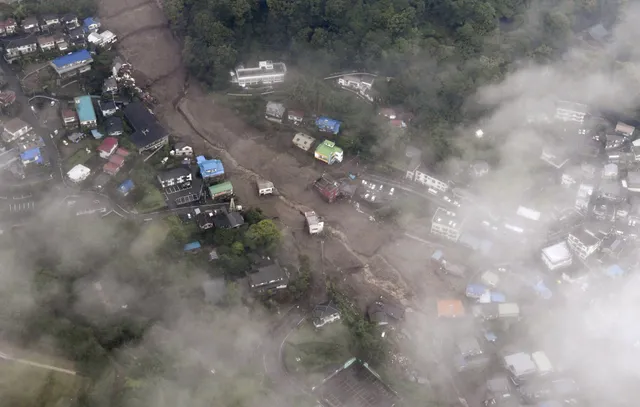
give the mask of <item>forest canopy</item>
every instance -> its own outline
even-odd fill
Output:
[[[239,63],[254,63],[261,59],[282,60],[307,75],[320,75],[343,70],[358,69],[394,78],[377,84],[381,104],[403,106],[415,115],[413,126],[423,147],[437,147],[440,155],[445,156],[453,152],[446,137],[456,125],[475,120],[480,112],[471,113],[464,102],[482,85],[499,80],[511,69],[514,61],[549,62],[565,51],[576,34],[599,22],[611,27],[625,0],[579,0],[530,2],[526,0],[292,0],[164,0],[166,13],[175,32],[184,39],[184,58],[193,76],[213,88],[228,87],[230,69]]]

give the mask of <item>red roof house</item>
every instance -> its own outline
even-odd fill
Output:
[[[106,159],[110,157],[116,150],[118,146],[118,140],[113,137],[106,137],[97,149],[101,158],[105,158]]]
[[[123,166],[125,161],[125,158],[119,155],[115,154],[110,157],[109,158],[108,162],[117,165],[119,168]]]
[[[114,175],[118,173],[120,169],[120,166],[112,162],[107,162],[103,167],[103,171],[106,173],[110,175]]]
[[[115,154],[124,158],[128,157],[130,154],[131,153],[127,150],[123,148],[118,148],[115,153]]]
[[[62,115],[63,121],[65,126],[70,126],[77,125],[78,121],[78,119],[77,115],[75,111],[70,109],[66,109],[62,111]]]

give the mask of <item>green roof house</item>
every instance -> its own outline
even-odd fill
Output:
[[[326,163],[330,165],[336,162],[342,162],[343,158],[343,150],[335,145],[335,142],[329,140],[325,140],[320,144],[319,144],[315,151],[315,158]]]

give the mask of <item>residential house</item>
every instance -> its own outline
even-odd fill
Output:
[[[407,125],[403,120],[399,119],[389,120],[389,126],[393,129],[401,130],[405,130],[407,127]]]
[[[67,30],[72,30],[77,28],[80,26],[79,21],[76,15],[72,14],[66,14],[59,19],[60,23],[64,25]]]
[[[214,200],[223,198],[227,198],[233,196],[233,186],[231,182],[228,181],[212,185],[208,187],[210,197]]]
[[[395,110],[391,108],[380,108],[378,112],[378,115],[383,117],[389,120],[393,120],[397,118],[397,115]]]
[[[5,108],[11,105],[15,102],[16,98],[16,95],[14,91],[8,90],[4,90],[6,91],[0,91],[0,108]]]
[[[119,185],[117,189],[123,196],[127,196],[134,188],[135,186],[132,180],[131,179],[127,179]]]
[[[260,292],[264,291],[277,290],[286,288],[288,284],[288,277],[286,273],[276,261],[275,263],[267,266],[259,267],[256,272],[248,274],[248,279],[250,288]]]
[[[114,101],[100,101],[98,102],[102,115],[106,118],[112,116],[118,111],[117,107]]]
[[[111,117],[106,120],[104,125],[106,132],[108,136],[121,136],[124,132],[124,126],[122,120],[118,117]]]
[[[346,75],[339,78],[337,82],[339,86],[356,91],[362,96],[371,102],[373,99],[371,93],[372,88],[373,84],[373,76],[364,76]]]
[[[598,250],[603,240],[603,236],[601,236],[599,232],[593,232],[590,230],[583,227],[579,227],[571,232],[568,236],[567,241],[572,251],[579,257],[584,260],[596,251]]]
[[[413,181],[417,182],[430,188],[438,191],[445,192],[449,189],[449,185],[445,182],[439,180],[434,177],[429,175],[421,170],[417,169],[413,171],[414,176]]]
[[[140,102],[134,102],[127,105],[124,109],[124,116],[135,131],[131,136],[132,143],[137,147],[139,152],[155,149],[167,143],[168,141],[168,135],[166,131],[160,124],[155,116]]]
[[[49,63],[60,77],[67,77],[74,76],[78,74],[86,72],[90,70],[93,59],[89,51],[83,49],[54,59]]]
[[[111,45],[117,42],[117,36],[112,32],[108,30],[98,34],[100,38],[99,43],[98,45],[104,48],[110,49]]]
[[[311,314],[313,324],[315,328],[319,328],[330,323],[340,320],[340,312],[339,310],[333,301],[328,301],[315,306]]]
[[[618,165],[613,163],[609,163],[604,166],[602,172],[602,178],[604,179],[611,180],[615,180],[618,178],[619,170]]]
[[[306,223],[310,234],[317,234],[322,232],[324,227],[324,222],[318,217],[314,211],[308,211],[304,213]],[[639,222],[640,224],[640,219]]]
[[[43,36],[42,37],[38,37],[37,41],[40,48],[43,52],[45,52],[51,50],[55,48],[55,42],[52,36]]]
[[[48,26],[48,27],[52,27],[56,26],[60,24],[60,19],[58,15],[52,14],[47,14],[49,15],[44,15],[42,18],[42,22]]]
[[[378,325],[382,326],[397,323],[403,319],[405,314],[405,308],[384,302],[381,297],[381,299],[375,302],[368,307],[367,308],[367,315],[370,321]]]
[[[629,125],[622,122],[618,122],[615,128],[615,132],[622,135],[623,136],[627,137],[631,137],[635,131],[635,127]]]
[[[25,151],[20,154],[21,162],[22,160],[23,165],[28,165],[33,163],[38,164],[43,164],[44,162],[43,157],[41,151],[39,147],[35,147]]]
[[[191,157],[193,154],[193,148],[185,143],[186,142],[177,142],[173,147],[172,151],[171,149],[171,154],[180,157]]]
[[[13,35],[16,31],[18,26],[15,20],[11,18],[1,21],[0,22],[0,36]]]
[[[71,43],[77,45],[85,42],[85,33],[82,28],[77,28],[70,30],[68,33],[68,38]]]
[[[540,159],[557,169],[561,168],[570,160],[564,150],[556,147],[544,147],[540,157]]]
[[[68,136],[69,141],[70,141],[73,143],[78,143],[85,138],[85,134],[83,133],[75,132]]]
[[[86,17],[83,22],[83,27],[86,33],[98,31],[97,30],[101,27],[101,23],[99,19],[94,17]]]
[[[265,118],[268,120],[279,123],[282,123],[286,109],[284,105],[276,102],[268,101],[266,107]]]
[[[207,230],[213,228],[214,224],[213,220],[215,215],[213,211],[206,211],[202,212],[197,207],[195,210],[196,214],[195,215],[195,219],[196,223],[201,230]]]
[[[600,184],[598,188],[598,196],[611,201],[618,202],[623,201],[626,197],[626,192],[622,185],[619,181],[603,180]]]
[[[237,84],[243,88],[252,85],[266,85],[284,82],[284,80],[286,73],[286,65],[280,62],[264,61],[260,61],[257,68],[244,68],[242,65],[236,68],[232,75],[232,82]]]
[[[576,103],[565,101],[558,101],[556,104],[556,112],[555,116],[557,120],[574,122],[582,124],[588,112],[588,108],[585,104]]]
[[[541,256],[543,262],[547,267],[551,271],[567,267],[572,264],[572,254],[566,241],[563,240],[550,246],[543,248]]]
[[[339,132],[341,124],[342,122],[322,116],[316,119],[316,125],[319,131],[332,133],[336,136]]]
[[[214,215],[213,221],[215,228],[226,229],[233,229],[237,228],[241,226],[245,223],[244,219],[240,213],[236,211],[229,211],[225,209],[217,211]]]
[[[118,85],[116,79],[112,76],[104,80],[102,91],[105,94],[113,94],[117,92],[118,90]]]
[[[626,136],[615,134],[607,134],[605,140],[605,151],[615,150],[622,149],[625,145],[628,140]]]
[[[10,62],[14,59],[23,55],[33,53],[37,51],[37,40],[32,37],[27,37],[9,41],[5,46],[5,59]]]
[[[101,158],[108,159],[116,150],[118,146],[118,139],[114,137],[106,137],[97,149],[98,152]]]
[[[108,162],[103,166],[103,171],[111,175],[116,175],[125,163],[125,155],[119,155],[118,152],[123,149],[118,149],[115,153],[108,158]],[[128,151],[124,150],[127,155]]]
[[[439,207],[436,211],[432,219],[431,233],[433,234],[455,242],[459,240],[462,230],[463,220],[459,218],[456,213],[447,210],[443,208]]]
[[[89,129],[97,127],[97,120],[91,96],[88,95],[84,96],[79,96],[74,99],[77,113],[78,115],[80,127]]]
[[[299,125],[303,123],[304,117],[304,112],[293,110],[289,110],[288,113],[287,118],[289,122],[295,125]]]
[[[303,133],[296,133],[293,139],[293,144],[297,147],[304,150],[304,151],[308,151],[312,147],[315,142],[315,138]]]
[[[342,162],[344,155],[343,150],[335,145],[335,142],[329,140],[325,140],[318,145],[314,153],[315,158],[330,165],[336,162]]]
[[[39,23],[37,18],[35,17],[26,17],[21,23],[21,27],[24,32],[30,33],[34,33],[39,31],[40,29]]]
[[[78,119],[77,115],[75,111],[70,109],[64,109],[61,114],[64,126],[67,128],[77,127],[78,125]]]
[[[221,160],[215,159],[206,160],[204,156],[197,156],[197,162],[200,173],[203,179],[209,180],[223,177],[225,173],[223,164],[222,164]]]
[[[69,44],[65,41],[59,41],[61,42],[56,42],[56,47],[57,47],[59,51],[63,52],[68,50],[69,48]]]
[[[14,141],[32,131],[33,131],[33,127],[19,118],[13,118],[4,124],[4,130],[2,134],[2,138],[5,142],[10,143]]]
[[[627,177],[625,181],[626,187],[628,191],[633,192],[640,192],[640,171],[630,171],[627,173]]]
[[[190,186],[193,179],[192,172],[188,169],[184,167],[177,167],[172,169],[166,170],[158,174],[157,178],[163,188],[167,188],[179,186],[182,187],[186,187]]]
[[[416,171],[420,168],[422,155],[421,150],[415,147],[408,145],[405,149],[404,153],[404,157],[402,158],[401,169],[405,170],[405,178],[413,181],[416,175]]]
[[[66,174],[70,181],[77,183],[84,181],[90,174],[91,170],[87,167],[81,164],[77,164]]]
[[[260,196],[266,195],[270,195],[273,193],[274,189],[274,185],[272,182],[268,181],[258,181],[257,183],[257,187],[259,195]]]
[[[102,45],[103,39],[101,35],[96,32],[92,32],[87,35],[87,42],[92,45],[97,46],[98,46]]]

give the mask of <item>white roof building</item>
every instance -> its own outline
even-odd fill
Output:
[[[532,353],[531,358],[535,364],[539,373],[544,374],[550,373],[553,371],[553,367],[551,363],[546,354],[542,351],[539,351]]]
[[[513,354],[504,357],[504,361],[505,365],[510,372],[516,377],[521,377],[528,374],[535,373],[537,368],[534,362],[529,354],[522,352]]]
[[[314,211],[309,211],[304,213],[308,228],[310,234],[317,234],[322,232],[324,227],[324,222],[320,220]]]
[[[535,221],[539,220],[541,216],[541,213],[532,209],[521,206],[517,208],[517,215],[521,216],[528,219]]]
[[[67,173],[68,178],[73,182],[80,182],[86,179],[90,174],[91,170],[87,167],[81,164],[79,164],[75,166]]]
[[[239,66],[232,74],[232,82],[236,82],[239,86],[244,87],[249,85],[270,84],[283,82],[286,72],[286,66],[283,62],[260,61],[258,67],[250,68],[244,68],[243,66]]]
[[[463,219],[458,218],[456,213],[447,210],[441,207],[439,207],[436,211],[432,219],[431,233],[452,241],[458,241],[459,238],[462,231]]]
[[[542,253],[541,257],[543,261],[548,268],[551,271],[566,267],[572,264],[572,254],[566,241],[562,241],[551,246],[542,249]]]

